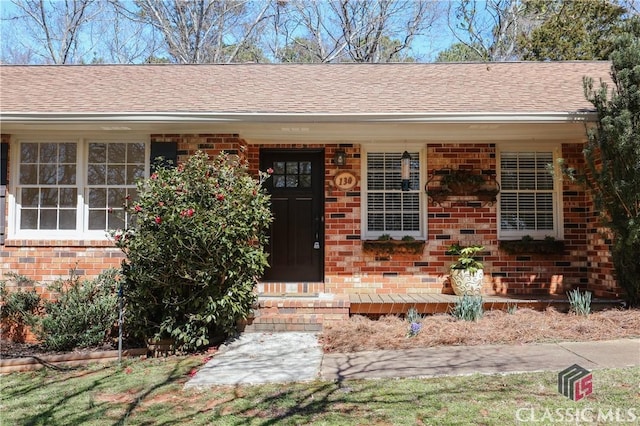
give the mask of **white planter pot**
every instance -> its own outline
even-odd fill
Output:
[[[480,295],[482,290],[484,273],[482,269],[480,269],[471,274],[468,270],[460,269],[450,269],[450,281],[455,294],[460,296],[465,295]]]

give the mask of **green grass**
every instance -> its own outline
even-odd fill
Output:
[[[318,425],[458,425],[475,424],[498,425],[517,423],[516,412],[522,408],[520,419],[530,420],[535,416],[536,424],[547,424],[553,422],[543,415],[573,414],[585,409],[585,416],[618,409],[624,417],[633,408],[640,423],[640,409],[636,409],[640,392],[640,367],[614,370],[597,370],[593,372],[594,393],[582,401],[574,402],[557,393],[556,372],[486,376],[481,375],[427,379],[413,379],[324,382],[319,381],[301,384],[225,387],[216,387],[204,390],[182,390],[190,371],[202,363],[202,357],[172,357],[163,359],[128,361],[120,367],[99,365],[65,371],[46,370],[6,375],[0,378],[0,421],[1,425],[181,425],[281,425],[313,424]]]

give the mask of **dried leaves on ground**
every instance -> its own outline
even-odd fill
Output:
[[[321,336],[321,342],[325,352],[351,352],[387,349],[400,349],[449,345],[514,344],[541,342],[603,340],[621,338],[640,337],[640,310],[607,310],[593,313],[586,317],[568,313],[561,313],[551,309],[541,312],[529,309],[521,308],[510,314],[503,311],[489,311],[477,322],[458,320],[450,315],[444,314],[425,316],[421,321],[421,328],[418,334],[408,338],[409,323],[398,316],[388,316],[375,320],[360,316],[356,316],[344,321],[326,325]]]

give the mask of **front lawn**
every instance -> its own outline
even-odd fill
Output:
[[[0,383],[0,417],[2,425],[112,425],[116,424],[137,425],[237,425],[310,424],[343,425],[485,424],[490,425],[514,424],[519,421],[544,424],[579,416],[581,421],[601,419],[601,423],[640,420],[640,410],[636,408],[640,394],[640,367],[614,370],[597,370],[593,372],[594,393],[578,403],[557,393],[557,377],[556,372],[486,376],[449,377],[445,378],[324,382],[284,385],[216,387],[205,390],[182,390],[190,372],[204,362],[203,355],[127,361],[121,367],[97,365],[65,371],[46,369],[34,372],[9,374],[2,377]]]

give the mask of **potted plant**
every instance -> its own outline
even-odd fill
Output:
[[[460,296],[465,295],[480,295],[483,283],[483,264],[474,257],[485,248],[483,246],[475,245],[464,247],[457,245],[449,247],[448,253],[459,256],[457,260],[450,267],[450,281],[455,294]]]

